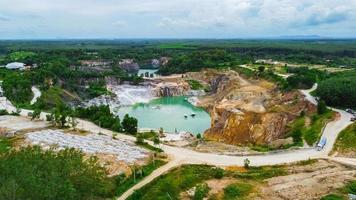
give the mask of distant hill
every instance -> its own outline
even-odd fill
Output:
[[[280,36],[277,38],[281,39],[285,39],[300,40],[308,40],[323,39],[333,39],[330,37],[328,37],[316,35],[287,35],[283,36]]]

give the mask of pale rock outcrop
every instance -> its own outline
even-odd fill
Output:
[[[159,97],[166,96],[183,96],[188,94],[190,88],[188,83],[184,82],[162,82],[158,84],[157,84],[154,90],[154,92],[155,96]]]

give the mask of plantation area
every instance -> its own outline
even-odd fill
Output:
[[[332,77],[320,82],[316,94],[328,104],[328,105],[337,107],[346,108],[350,107],[351,108],[356,108],[356,71],[347,71],[334,74]]]

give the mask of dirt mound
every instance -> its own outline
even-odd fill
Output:
[[[266,185],[261,188],[261,199],[290,200],[299,200],[320,199],[320,197],[332,192],[338,188],[340,188],[348,182],[356,179],[356,170],[336,163],[323,160],[320,160],[312,165],[298,166],[292,166],[288,169],[291,174],[286,176],[282,176],[271,178],[266,180]]]

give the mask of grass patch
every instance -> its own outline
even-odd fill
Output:
[[[225,189],[224,187],[224,200],[230,200],[241,199],[241,198],[246,196],[252,191],[253,187],[252,185],[245,183],[236,183],[228,185]]]
[[[344,196],[337,194],[329,194],[327,195],[322,197],[320,200],[345,200]]]
[[[186,44],[176,43],[169,43],[165,44],[160,44],[158,47],[161,49],[180,49],[193,50],[197,48],[193,46],[184,45]]]
[[[253,150],[259,152],[268,152],[272,150],[275,150],[267,145],[254,145],[249,147],[252,151]]]
[[[329,110],[323,114],[319,115],[317,114],[312,117],[312,122],[310,126],[303,131],[303,136],[308,145],[312,145],[318,141],[321,135],[321,132],[324,126],[333,118],[334,114],[334,112],[330,110]]]
[[[105,83],[92,83],[89,86],[88,90],[87,88],[88,95],[89,93],[90,98],[94,98],[99,96],[102,95],[109,95],[110,93],[106,88]]]
[[[355,152],[356,150],[356,123],[350,124],[347,128],[340,132],[339,136],[338,137],[334,146],[334,151],[347,152]]]
[[[304,166],[313,164],[319,161],[316,159],[310,159],[306,160],[297,162],[296,166],[297,165],[300,166]]]
[[[279,166],[266,166],[264,167],[250,167],[247,172],[235,172],[231,175],[233,175],[233,177],[238,178],[252,180],[261,180],[273,177],[287,175],[287,172],[283,167]]]
[[[343,189],[344,192],[352,194],[356,194],[356,181],[352,181],[348,183],[348,185],[347,183]]]
[[[218,168],[206,165],[185,165],[172,170],[168,173],[157,178],[150,183],[138,190],[134,192],[134,194],[129,197],[128,200],[138,200],[142,199],[147,200],[158,200],[175,199],[179,199],[179,195],[180,193],[200,184],[205,180],[213,178],[220,173]]]
[[[290,129],[289,133],[286,135],[293,137],[293,141],[295,146],[302,146],[303,144],[303,138],[307,143],[308,145],[312,145],[318,141],[321,135],[323,127],[332,119],[333,119],[334,113],[333,111],[329,110],[322,114],[314,114],[311,118],[311,122],[309,126],[305,126],[305,120],[306,120],[305,116],[302,116],[298,118],[290,124],[288,125]]]
[[[63,103],[66,95],[65,94],[62,88],[58,87],[52,87],[47,90],[43,90],[41,96],[34,105],[35,106],[41,109],[46,110],[50,110],[58,104]]]
[[[196,187],[195,193],[192,200],[203,200],[208,194],[210,189],[206,183],[202,184],[200,184],[197,186]]]
[[[195,80],[187,80],[187,81],[189,84],[192,90],[199,90],[204,89],[204,87],[199,81]]]
[[[242,74],[248,78],[253,77],[255,75],[254,71],[253,71],[250,69],[245,68],[237,66],[232,68],[234,69],[233,70],[241,74]]]
[[[127,200],[156,200],[179,199],[181,193],[186,191],[196,186],[196,192],[192,199],[195,200],[200,200],[208,197],[210,200],[214,196],[208,196],[209,189],[205,182],[206,180],[215,179],[220,179],[224,177],[237,178],[238,182],[224,188],[224,199],[239,199],[248,195],[253,189],[253,183],[257,183],[271,177],[287,175],[288,174],[284,166],[251,167],[243,171],[231,171],[206,165],[183,165],[185,166],[178,167],[159,177],[140,189],[134,192]]]
[[[131,176],[127,177],[124,176],[126,175],[121,175],[117,176],[115,180],[116,182],[117,187],[116,192],[116,196],[120,196],[121,195],[130,188],[136,184],[144,178],[149,175],[156,169],[166,164],[166,162],[161,160],[155,160],[154,162],[152,161],[148,164],[146,165],[141,168],[135,169],[136,174],[135,177],[135,179],[133,173]]]
[[[37,56],[36,55],[36,53],[27,51],[19,51],[11,53],[9,55],[10,60],[13,61],[23,61],[28,58],[31,57]]]
[[[143,138],[144,139],[145,139],[149,140],[154,138],[154,137],[157,133],[154,132],[154,131],[151,131],[147,132],[143,132],[139,134],[142,134]]]
[[[151,145],[146,142],[139,142],[141,143],[136,142],[137,145],[142,147],[148,150],[149,150],[157,152],[163,152],[163,150],[159,148],[155,147]]]
[[[338,189],[335,193],[329,194],[321,198],[321,200],[345,200],[349,198],[345,197],[348,195],[346,194],[352,194],[356,195],[356,181],[351,181],[341,188]]]
[[[273,151],[286,149],[290,148],[294,146],[301,146],[301,145],[294,143],[293,144],[289,144],[283,145],[277,148],[278,147],[273,147],[266,145],[251,145],[249,148],[252,150],[259,152],[268,152]]]
[[[0,138],[0,154],[3,153],[4,153],[8,152],[11,148],[12,147],[12,143],[10,139],[9,138],[1,137]]]

